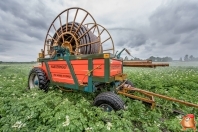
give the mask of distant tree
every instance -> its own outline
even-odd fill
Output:
[[[127,55],[124,60],[127,61],[128,59]]]
[[[170,62],[174,60],[170,57],[168,57],[168,61]]]
[[[195,57],[194,59],[193,55],[190,55],[189,59],[190,61],[194,61]]]
[[[153,56],[152,56],[148,59],[154,61],[155,61],[155,57]]]
[[[134,60],[142,60],[139,58],[135,57]]]
[[[186,54],[184,58],[184,61],[188,61],[189,59],[188,58],[188,54]]]
[[[179,61],[183,61],[181,56],[179,60]]]
[[[158,62],[161,62],[162,60],[162,58],[158,57],[157,56],[155,60]]]
[[[162,58],[163,62],[171,62],[172,60],[172,58],[170,57],[164,57]]]
[[[158,62],[169,62],[173,60],[171,57],[164,57],[160,58],[162,57],[158,57],[150,56],[152,57],[148,58],[148,60],[152,60],[153,62],[157,61]]]

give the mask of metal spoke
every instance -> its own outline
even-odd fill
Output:
[[[110,37],[108,38],[101,43],[102,44],[110,39],[112,37]]]
[[[58,37],[59,37],[59,35],[53,23],[52,25],[53,27]]]
[[[100,31],[100,35],[99,33],[98,37],[102,34],[105,29],[103,29],[101,33]]]
[[[94,34],[96,27],[93,29],[93,34]]]
[[[60,25],[61,27],[61,31],[62,33],[63,35],[62,23],[61,21],[61,17],[59,16]],[[62,38],[62,39],[64,43],[64,34],[63,36],[62,34]]]
[[[82,44],[76,47],[81,47],[85,46],[99,42],[100,41],[95,41],[90,43],[84,44]]]
[[[75,21],[78,11],[78,9],[77,9],[73,22],[71,27],[70,32],[72,32],[73,24],[74,26]]]
[[[76,34],[81,27],[86,18],[87,18],[88,14],[89,13],[87,13],[83,20],[80,24],[78,28],[74,34],[75,36]],[[70,44],[71,42],[73,39],[73,37],[70,41]]]
[[[97,25],[93,24],[95,25],[93,26],[89,29],[82,35],[76,40],[79,40],[81,38],[87,33],[94,27]]]
[[[49,36],[56,42],[57,42],[50,34],[46,34]]]
[[[87,13],[83,20],[80,24],[78,28],[74,34],[75,35],[78,31],[87,17],[88,15],[88,13]]]
[[[68,21],[69,11],[68,9],[67,13],[66,26],[66,33],[67,31],[68,25]]]
[[[68,36],[70,37],[67,37],[65,41],[66,41],[73,36]],[[71,42],[70,41],[70,43],[71,43]]]

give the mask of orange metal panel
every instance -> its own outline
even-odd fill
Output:
[[[110,65],[110,76],[114,76],[120,73],[122,73],[122,62],[117,60],[111,60]]]
[[[78,80],[79,84],[88,83],[88,76],[83,74],[84,75],[80,74],[82,75],[76,75]]]
[[[71,63],[73,67],[75,73],[78,81],[80,84],[85,83],[89,82],[88,81],[88,74],[87,76],[88,72],[88,60],[72,60]]]
[[[93,76],[103,77],[104,76],[104,59],[95,59],[95,60],[93,60],[93,69],[96,69],[93,71]],[[98,67],[98,68],[97,67]],[[97,69],[96,68],[97,68]]]
[[[46,66],[44,62],[39,66],[43,71],[44,69],[44,71],[48,77],[48,74]]]
[[[79,83],[87,83],[88,81],[88,75],[87,75],[89,71],[88,68],[88,60],[72,60],[71,63],[74,69],[74,71],[78,79]],[[93,76],[102,76],[100,77],[104,76],[104,59],[96,59],[94,60],[93,61],[93,69],[96,69],[94,70],[93,71]]]
[[[104,77],[105,73],[104,74],[105,68],[104,63],[104,59],[94,59],[93,62],[93,71],[89,71],[88,68],[88,60],[72,60],[71,63],[72,65],[78,81],[80,83],[87,83],[88,81],[88,73],[91,72],[93,73],[93,76]],[[61,82],[65,83],[74,84],[74,82],[68,66],[66,62],[67,61],[51,61],[49,62],[48,63],[49,67],[52,77],[53,81],[57,82]],[[122,73],[122,62],[117,60],[110,60],[110,76],[114,76],[120,73]],[[45,69],[44,69],[47,73],[46,69],[45,65],[44,67]]]
[[[78,79],[79,83],[87,83],[88,81],[88,77],[87,75],[89,71],[88,68],[88,60],[72,60],[71,63],[74,69],[74,71]],[[93,76],[101,77],[104,77],[105,73],[104,74],[105,68],[104,63],[104,59],[94,59],[93,62],[93,72],[92,70]],[[110,60],[110,76],[114,76],[120,73],[122,73],[122,62],[117,60]]]
[[[48,63],[49,67],[51,75],[52,75],[52,80],[56,82],[61,82],[70,84],[74,84],[74,81],[70,72],[70,70],[66,62],[67,61],[51,61],[49,62]]]
[[[86,74],[88,73],[88,60],[72,60],[71,63],[73,67],[74,71],[76,75],[81,74],[85,75]]]

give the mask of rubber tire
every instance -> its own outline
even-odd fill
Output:
[[[133,88],[134,86],[134,84],[130,81],[128,80],[124,83],[127,84],[128,84],[132,86]]]
[[[30,86],[29,81],[32,74],[36,74],[38,78],[39,84],[39,89],[44,90],[46,93],[48,91],[49,87],[49,82],[48,78],[46,74],[41,68],[36,67],[32,69],[29,74],[28,81],[28,89],[30,90],[31,89]]]
[[[98,107],[102,105],[102,104],[106,104],[112,107],[114,111],[118,111],[119,110],[124,109],[124,103],[118,95],[112,92],[104,92],[100,94],[94,99],[94,105]]]

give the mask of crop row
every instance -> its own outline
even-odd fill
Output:
[[[122,96],[121,97],[125,102],[126,106],[126,110],[122,110],[117,112],[113,111],[109,113],[104,112],[100,109],[92,105],[95,95],[77,91],[71,92],[65,92],[51,86],[48,94],[40,90],[34,90],[30,91],[26,90],[27,86],[27,78],[32,65],[27,64],[25,65],[0,65],[0,131],[10,132],[17,131],[23,132],[24,131],[73,131],[77,132],[86,131],[136,131],[138,132],[145,131],[180,131],[181,127],[180,122],[183,115],[184,114],[192,113],[198,116],[198,112],[197,108],[190,107],[176,103],[157,98],[156,101],[161,107],[157,107],[153,110],[148,106],[141,102],[141,101],[129,99]],[[167,67],[165,68],[158,68],[154,69],[146,68],[124,68],[124,72],[128,74],[128,79],[132,81],[136,87],[183,100],[198,104],[198,67]],[[177,110],[180,114],[173,112]],[[197,116],[196,119],[198,121]]]

